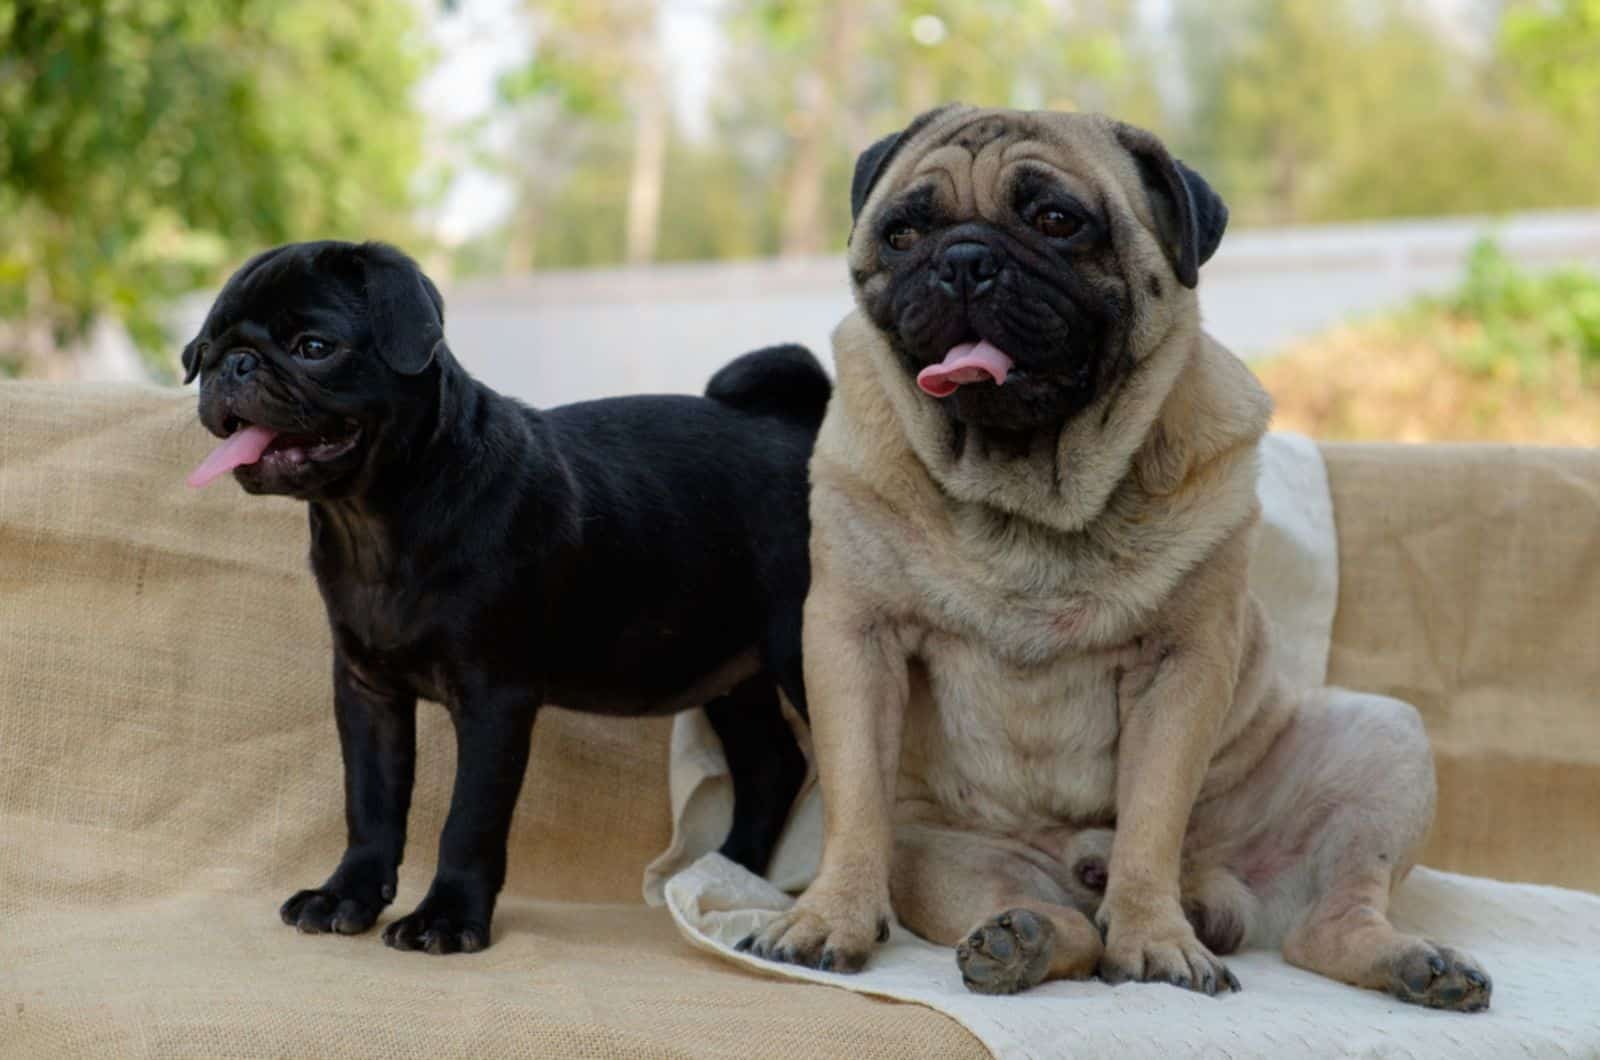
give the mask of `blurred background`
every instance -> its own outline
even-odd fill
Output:
[[[0,375],[175,382],[177,353],[225,275],[253,251],[281,241],[325,237],[391,239],[413,252],[446,290],[451,348],[486,381],[540,404],[640,390],[697,390],[717,364],[751,346],[798,339],[825,353],[829,331],[850,305],[842,259],[853,158],[866,144],[941,101],[1104,111],[1155,130],[1229,201],[1234,221],[1200,288],[1208,329],[1255,365],[1280,402],[1279,425],[1331,438],[1489,439],[1600,445],[1600,0],[345,0],[0,0]]]

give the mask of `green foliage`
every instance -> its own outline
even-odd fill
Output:
[[[1590,205],[1600,199],[1600,0],[1462,0],[1446,21],[1436,4],[1414,0],[1175,0],[1166,30],[1155,31],[1134,0],[926,0],[865,4],[849,0],[728,0],[717,8],[723,38],[710,134],[705,143],[686,143],[675,133],[664,188],[661,258],[709,251],[769,254],[788,248],[796,228],[825,234],[811,243],[838,250],[849,228],[847,193],[853,158],[869,141],[944,101],[1103,111],[1154,129],[1221,190],[1239,226]],[[583,144],[558,168],[527,158],[545,177],[523,192],[536,198],[538,262],[549,265],[616,261],[622,256],[621,213],[630,156],[630,72],[656,52],[650,33],[664,0],[547,0],[538,4],[535,62],[505,81],[507,99],[553,101]],[[713,225],[713,232],[690,233],[690,224]]]
[[[1561,117],[1572,131],[1593,143],[1600,134],[1600,0],[1558,0],[1533,4],[1525,1],[1505,12],[1500,29],[1500,45],[1511,65],[1520,75],[1525,90]]]
[[[1493,376],[1509,368],[1524,381],[1541,382],[1564,363],[1575,360],[1584,378],[1593,382],[1600,374],[1600,275],[1581,267],[1566,267],[1535,273],[1517,265],[1490,239],[1479,240],[1470,253],[1464,280],[1457,290],[1444,299],[1426,300],[1419,306],[1422,313],[1446,311],[1459,326],[1445,345],[1446,352],[1476,372]]]
[[[920,0],[916,3],[860,4],[852,0],[731,0],[718,10],[724,41],[707,138],[695,142],[674,129],[667,153],[657,259],[770,255],[781,252],[798,185],[817,182],[821,247],[841,249],[849,229],[848,186],[855,156],[867,143],[929,107],[950,99],[1024,106],[1112,110],[1134,121],[1153,121],[1158,113],[1148,57],[1137,49],[1132,0],[1092,0],[1067,7],[1053,0]],[[647,27],[654,26],[661,0],[545,0],[528,4],[536,32],[531,63],[501,79],[500,92],[505,106],[537,123],[541,131],[505,162],[521,196],[512,233],[495,233],[464,248],[456,263],[466,269],[493,268],[505,246],[526,242],[541,266],[606,264],[620,260],[641,63],[661,60]],[[564,146],[555,161],[542,144],[553,138]]]
[[[162,345],[161,312],[166,299],[205,283],[261,245],[294,238],[403,234],[420,147],[411,93],[422,68],[413,6],[400,0],[0,0],[0,218],[0,319],[62,343],[72,342],[100,312],[119,315],[147,351]],[[11,357],[41,356],[41,350],[12,350]]]
[[[529,63],[502,76],[497,89],[503,102],[514,105],[536,100],[553,103],[568,116],[593,122],[618,123],[627,119],[626,89],[639,64],[646,58],[640,46],[650,22],[649,4],[639,0],[540,0],[528,4],[534,15],[534,53]]]
[[[1600,202],[1592,157],[1546,106],[1525,98],[1517,88],[1520,66],[1500,66],[1443,33],[1436,14],[1423,5],[1401,2],[1374,4],[1353,0],[1223,0],[1215,5],[1185,7],[1181,27],[1197,97],[1193,122],[1178,146],[1215,180],[1243,223],[1282,223],[1509,210]],[[1528,63],[1536,66],[1567,50],[1567,44],[1524,31],[1515,34]]]

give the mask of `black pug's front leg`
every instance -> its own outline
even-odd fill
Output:
[[[496,900],[505,878],[508,834],[529,757],[532,726],[539,705],[522,698],[467,695],[451,711],[457,739],[457,764],[451,803],[441,837],[437,872],[425,898],[413,912],[389,924],[383,932],[384,941],[394,948],[440,954],[478,951],[489,945],[491,923]]]
[[[337,868],[321,887],[297,892],[279,909],[282,921],[307,933],[357,934],[368,930],[395,895],[398,868],[403,855],[415,764],[415,695],[382,690],[362,680],[339,652],[334,665],[335,711],[343,761],[348,847]]]

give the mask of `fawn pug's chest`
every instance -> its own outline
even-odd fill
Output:
[[[908,590],[918,601],[916,651],[925,679],[913,683],[906,724],[900,793],[903,798],[935,804],[944,816],[964,823],[1007,830],[1058,823],[1107,821],[1114,810],[1120,684],[1133,669],[1153,664],[1153,648],[1138,636],[1149,601],[1136,588],[1151,581],[1133,575],[1136,559],[1106,547],[1096,533],[1065,534],[989,511],[954,512],[943,541],[907,561]]]

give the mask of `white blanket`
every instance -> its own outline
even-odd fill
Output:
[[[821,838],[819,793],[808,778],[765,881],[713,853],[731,822],[732,792],[719,744],[700,711],[679,715],[673,734],[671,783],[674,819],[673,844],[646,871],[646,898],[666,905],[690,942],[762,974],[803,979],[930,1006],[960,1021],[997,1057],[1168,1057],[1178,1055],[1243,1057],[1404,1056],[1600,1056],[1600,1008],[1592,986],[1600,976],[1600,897],[1545,887],[1499,883],[1418,869],[1396,895],[1392,916],[1402,928],[1466,949],[1479,958],[1496,982],[1491,1012],[1469,1016],[1418,1009],[1292,968],[1275,953],[1253,952],[1228,958],[1245,987],[1240,995],[1213,999],[1165,986],[1051,982],[1017,997],[974,996],[962,985],[951,950],[924,942],[898,926],[861,974],[846,976],[767,962],[734,951],[732,945],[787,906],[816,870]],[[1318,685],[1325,679],[1338,586],[1337,542],[1325,467],[1315,443],[1299,436],[1270,435],[1262,445],[1262,533],[1251,565],[1250,584],[1275,626],[1275,650],[1295,682]]]
[[[1227,958],[1244,991],[1214,999],[1165,985],[1052,982],[1011,998],[974,995],[961,984],[951,950],[924,942],[898,926],[861,974],[850,976],[779,965],[733,951],[732,945],[793,901],[788,895],[715,853],[669,881],[666,904],[691,943],[762,974],[804,979],[931,1007],[961,1022],[998,1058],[1078,1057],[1135,1060],[1194,1056],[1302,1060],[1325,1057],[1448,1057],[1452,1060],[1600,1056],[1600,1007],[1594,987],[1600,968],[1600,897],[1556,888],[1507,884],[1417,868],[1395,896],[1392,917],[1401,928],[1446,941],[1472,952],[1495,979],[1490,1011],[1468,1015],[1429,1010],[1340,984],[1289,966],[1276,953],[1257,951]]]

